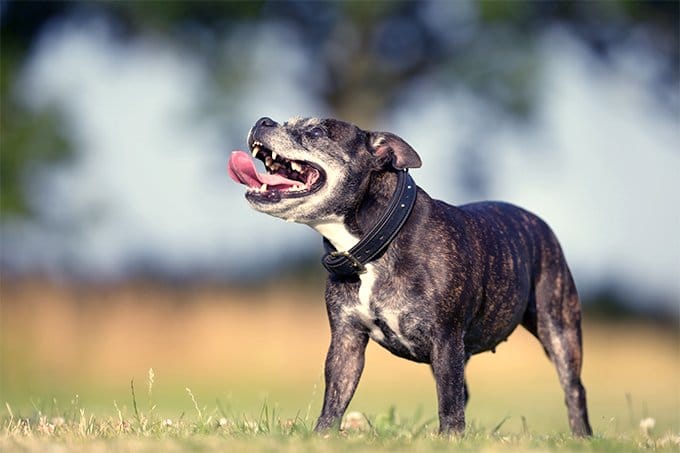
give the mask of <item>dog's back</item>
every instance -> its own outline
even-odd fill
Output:
[[[508,203],[500,202],[479,202],[455,207],[434,199],[435,216],[446,216],[447,223],[459,233],[455,242],[450,244],[450,253],[453,259],[465,264],[466,272],[462,275],[458,273],[450,277],[458,281],[452,286],[462,288],[455,300],[465,301],[454,309],[467,319],[458,319],[466,328],[466,353],[473,354],[494,348],[498,342],[507,337],[517,325],[524,324],[532,333],[537,334],[536,306],[538,290],[555,292],[561,295],[552,304],[561,303],[568,293],[577,298],[572,303],[578,303],[575,287],[559,243],[551,228],[535,214]]]

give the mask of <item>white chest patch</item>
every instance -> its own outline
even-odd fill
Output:
[[[376,312],[371,306],[371,301],[373,298],[373,291],[377,278],[375,269],[373,264],[366,264],[366,272],[360,275],[361,285],[359,289],[359,304],[354,306],[345,308],[345,314],[357,316],[369,331],[369,335],[373,340],[381,342],[385,340],[385,335],[375,322],[376,317]],[[399,326],[399,318],[400,312],[397,310],[380,310],[378,316],[394,334],[398,341],[414,355],[413,345],[403,335]]]
[[[371,306],[371,301],[373,297],[373,291],[377,276],[374,265],[369,263],[365,266],[367,272],[360,274],[359,303],[355,305],[344,307],[345,316],[356,316],[368,330],[371,338],[376,341],[381,342],[385,340],[385,335],[375,322],[376,313]],[[358,243],[359,239],[348,231],[340,217],[310,225],[317,231],[330,241],[337,250],[344,251],[348,250]],[[380,318],[394,334],[399,342],[403,345],[413,354],[413,345],[403,335],[399,327],[399,318],[400,312],[396,310],[380,310]]]
[[[339,251],[347,251],[359,242],[359,238],[349,232],[340,217],[336,217],[309,225],[331,242],[332,245]]]
[[[375,340],[380,341],[384,340],[384,334],[374,322],[375,314],[370,305],[373,289],[376,279],[374,264],[366,264],[366,272],[360,275],[361,284],[359,290],[359,304],[354,306],[345,308],[346,314],[354,314],[358,316],[363,324],[369,329],[369,336]]]

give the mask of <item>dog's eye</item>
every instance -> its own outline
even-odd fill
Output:
[[[308,131],[307,134],[310,138],[312,138],[316,139],[325,136],[325,131],[322,127],[316,126]]]

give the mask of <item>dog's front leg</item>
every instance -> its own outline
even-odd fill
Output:
[[[465,418],[464,414],[465,402],[465,384],[464,377],[465,351],[462,332],[456,332],[450,333],[450,326],[447,333],[440,336],[434,341],[431,359],[433,372],[436,383],[439,410],[440,434],[462,434],[465,428]]]
[[[364,366],[364,358],[368,337],[366,333],[352,329],[348,328],[332,332],[330,345],[326,359],[325,368],[325,393],[322,411],[315,428],[317,432],[323,431],[333,427],[338,428],[340,420],[346,409],[355,391]]]

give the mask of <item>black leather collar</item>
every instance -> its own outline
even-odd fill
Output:
[[[329,273],[342,277],[351,277],[366,271],[365,264],[377,258],[388,246],[398,233],[408,218],[414,206],[417,191],[416,184],[406,169],[398,172],[397,188],[386,210],[371,230],[353,247],[347,251],[337,251],[325,237],[323,243],[326,251],[322,259],[322,263]]]

